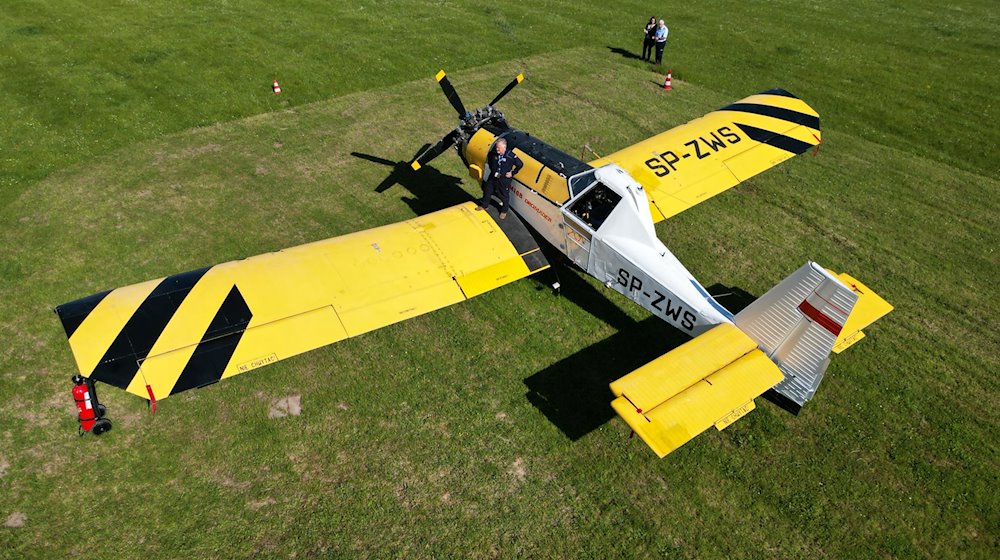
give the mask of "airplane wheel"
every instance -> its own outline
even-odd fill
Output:
[[[113,427],[111,421],[105,418],[100,418],[102,419],[97,420],[93,426],[92,431],[95,436],[98,436],[108,431]]]

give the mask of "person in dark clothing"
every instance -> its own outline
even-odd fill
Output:
[[[655,16],[652,16],[644,29],[644,34],[642,56],[643,60],[647,61],[651,61],[651,55],[652,57],[655,41],[655,33],[657,26],[657,22]]]
[[[490,177],[483,183],[484,193],[483,197],[478,203],[476,210],[481,210],[488,206],[495,190],[501,201],[499,219],[505,219],[509,208],[509,198],[512,178],[523,167],[523,163],[513,151],[507,152],[507,142],[503,137],[495,142],[495,150],[490,152],[487,159],[490,172]]]

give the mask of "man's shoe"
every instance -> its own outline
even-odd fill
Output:
[[[500,212],[499,217],[500,220],[504,220],[506,218],[507,214],[506,210]]]

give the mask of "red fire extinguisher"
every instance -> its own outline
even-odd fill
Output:
[[[106,413],[106,407],[99,403],[93,380],[79,375],[73,377],[74,386],[72,392],[78,411],[78,418],[81,436],[84,432],[91,432],[95,435],[100,435],[111,429],[112,425],[110,420],[104,417]]]

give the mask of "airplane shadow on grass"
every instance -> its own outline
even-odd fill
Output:
[[[615,417],[611,404],[613,396],[609,388],[610,383],[688,341],[690,337],[654,315],[635,322],[608,298],[617,296],[599,291],[573,271],[567,271],[559,277],[562,285],[561,294],[619,330],[615,334],[560,361],[525,379],[524,383],[528,390],[526,398],[571,440],[577,440]],[[747,306],[755,299],[752,295],[738,288],[717,284],[707,288],[722,304],[735,313]]]
[[[351,152],[352,156],[392,168],[390,173],[374,190],[378,193],[383,193],[396,185],[400,185],[410,193],[412,197],[402,197],[403,201],[418,215],[422,215],[473,200],[471,196],[462,188],[462,179],[442,173],[432,166],[425,166],[415,172],[411,167],[409,161],[394,161],[377,156],[358,152]],[[426,144],[416,154],[414,158],[428,148],[431,144]]]

